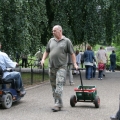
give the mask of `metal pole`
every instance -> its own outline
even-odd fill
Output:
[[[31,64],[31,86],[33,83],[33,74],[32,63]]]

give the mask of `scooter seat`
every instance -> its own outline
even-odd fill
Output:
[[[13,82],[13,80],[11,79],[6,81],[6,79],[2,79],[3,75],[3,74],[5,71],[3,71],[1,65],[0,67],[0,84],[8,84]],[[13,69],[8,69],[7,71],[11,71]]]

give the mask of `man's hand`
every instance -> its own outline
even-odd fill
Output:
[[[16,67],[20,66],[18,65],[20,64],[16,63]]]
[[[74,64],[74,67],[77,71],[78,67],[78,66],[75,62]]]
[[[43,68],[44,62],[44,60],[41,60],[40,63]]]

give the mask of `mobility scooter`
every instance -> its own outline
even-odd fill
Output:
[[[3,78],[2,80],[3,73],[3,71],[0,65],[0,104],[1,104],[3,108],[7,109],[11,107],[13,102],[19,101],[24,95],[22,96],[21,97],[19,93],[17,93],[16,89],[11,87],[11,83],[14,82],[15,85],[15,80],[13,80],[5,81]]]

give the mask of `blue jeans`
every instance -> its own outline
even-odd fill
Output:
[[[103,74],[103,70],[99,70],[98,77],[98,78],[102,78]]]
[[[17,90],[20,91],[22,89],[23,85],[21,77],[21,74],[19,72],[13,71],[15,72],[12,72],[4,78],[6,82],[7,81],[8,81],[12,79],[13,80],[15,80],[15,84],[14,81],[10,84],[12,84],[12,88]]]
[[[93,66],[85,65],[86,70],[86,74],[85,75],[86,79],[90,80],[91,77],[92,79],[92,72]]]

